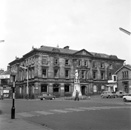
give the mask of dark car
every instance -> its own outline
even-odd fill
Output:
[[[116,92],[116,97],[123,97],[123,96],[127,95],[127,93],[123,91],[120,90]]]
[[[39,96],[40,100],[46,100],[44,99],[49,100],[54,100],[56,97],[54,95],[48,94],[41,94],[43,95]]]

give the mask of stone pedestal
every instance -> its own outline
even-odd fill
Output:
[[[80,85],[80,82],[79,81],[75,81],[74,83],[74,87],[72,95],[72,97],[75,97],[76,95],[76,91],[80,92],[79,93],[79,97],[82,96]]]

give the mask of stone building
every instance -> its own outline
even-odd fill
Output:
[[[108,80],[111,78],[115,71],[123,65],[124,61],[124,60],[117,58],[117,56],[98,53],[90,52],[84,49],[78,51],[69,49],[69,45],[63,48],[44,46],[39,47],[41,48],[32,48],[32,50],[21,58],[17,58],[13,61],[9,63],[10,69],[12,71],[16,72],[16,96],[19,98],[25,98],[27,94],[31,99],[31,97],[36,98],[42,93],[48,93],[53,94],[56,96],[70,96],[72,95],[74,79],[74,75],[75,69],[78,69],[79,74],[80,84],[82,95],[86,95],[90,94],[99,93],[104,90],[106,89],[106,85]]]
[[[127,93],[131,93],[131,65],[124,65],[115,72],[117,76],[117,81],[118,89],[121,90],[125,91]]]

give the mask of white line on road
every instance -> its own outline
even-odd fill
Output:
[[[27,117],[32,117],[36,115],[31,114],[28,112],[23,112],[21,113],[17,113],[18,116]]]
[[[35,112],[43,115],[47,115],[54,114],[54,113],[43,111],[33,111]]]
[[[69,111],[62,110],[58,109],[60,110],[56,109],[52,109],[54,110],[49,110],[51,111],[61,113],[68,113]]]
[[[74,111],[78,111],[76,112],[80,111],[84,111],[84,110],[76,108],[65,108],[65,110]]]

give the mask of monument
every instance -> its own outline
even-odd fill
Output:
[[[79,97],[82,96],[81,92],[80,83],[79,79],[78,70],[75,70],[75,74],[74,83],[74,89],[72,95],[72,97],[75,97],[76,95],[76,91],[80,92],[79,93]]]

